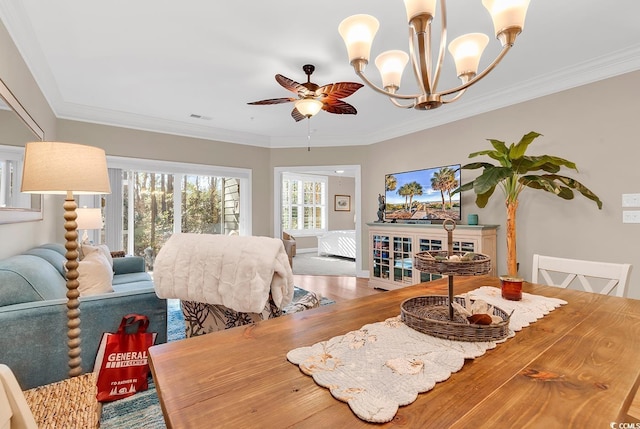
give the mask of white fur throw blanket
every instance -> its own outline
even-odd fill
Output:
[[[274,238],[251,236],[250,237],[202,234],[180,233],[173,235],[163,246],[155,259],[154,268],[154,281],[156,294],[161,298],[174,298],[225,306],[235,311],[259,313],[264,309],[270,291],[274,302],[280,309],[292,301],[294,289],[292,272],[282,241]]]

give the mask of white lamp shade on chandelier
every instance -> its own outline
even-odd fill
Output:
[[[389,50],[377,56],[375,62],[381,76],[384,88],[388,88],[392,87],[396,89],[400,87],[401,80],[404,69],[409,60],[409,56],[404,51],[398,50]]]
[[[522,32],[528,6],[530,0],[482,0],[482,4],[490,12],[496,37],[502,45],[502,50],[492,63],[479,74],[478,70],[482,54],[489,41],[489,37],[481,33],[469,33],[456,38],[449,44],[449,51],[456,65],[456,75],[462,82],[460,86],[442,91],[436,90],[443,62],[446,40],[446,0],[404,0],[410,33],[409,39],[410,55],[402,51],[393,50],[384,52],[377,57],[375,62],[382,78],[382,88],[378,87],[364,75],[365,66],[369,63],[371,47],[380,22],[374,17],[362,14],[350,16],[341,22],[338,29],[345,43],[350,63],[359,77],[370,87],[376,91],[390,97],[391,101],[398,107],[427,110],[439,107],[443,104],[455,101],[473,84],[481,79],[497,65],[515,42],[517,36]],[[407,95],[398,94],[403,71],[410,58],[420,93]],[[440,6],[441,28],[439,49],[432,47],[431,26],[436,13],[438,2]],[[398,100],[409,100],[410,104],[399,104]],[[437,58],[429,58],[432,53],[438,54]],[[451,95],[449,99],[443,97]]]
[[[477,72],[481,56],[489,41],[489,37],[482,33],[471,33],[459,37],[455,39],[450,43],[448,48],[455,61],[456,67],[456,73],[458,77],[468,74],[475,75]]]
[[[511,28],[518,28],[521,32],[524,28],[526,14],[530,0],[483,0],[482,2],[485,8],[488,10],[492,17],[496,38],[501,33]]]
[[[344,40],[347,47],[349,61],[352,62],[355,60],[362,59],[368,61],[372,43],[379,26],[378,20],[373,16],[361,14],[352,16],[343,20],[339,26],[339,32]]]
[[[70,191],[74,194],[110,194],[110,187],[107,173],[106,156],[104,150],[96,147],[64,142],[33,142],[25,144],[25,152],[23,174],[21,191],[27,193],[54,194],[66,194]]]

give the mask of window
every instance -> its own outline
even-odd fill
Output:
[[[145,257],[148,269],[152,270],[155,257],[166,240],[175,232],[184,232],[214,234],[229,234],[232,230],[244,235],[250,235],[251,202],[250,170],[155,161],[108,158],[112,194],[105,198],[105,241],[111,249],[123,249],[127,253]]]
[[[327,177],[298,174],[284,173],[282,181],[282,229],[296,235],[314,235],[326,231],[327,219]]]

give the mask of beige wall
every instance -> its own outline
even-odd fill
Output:
[[[328,230],[353,230],[355,227],[354,219],[355,213],[355,178],[349,177],[329,176],[328,197]],[[345,195],[349,196],[351,202],[349,211],[334,211],[335,195]]]

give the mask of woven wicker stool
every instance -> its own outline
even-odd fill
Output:
[[[96,399],[97,391],[95,373],[88,373],[79,376],[24,391],[24,395],[39,429],[52,428],[50,429],[63,428],[67,429],[76,428],[97,428],[99,424],[101,406]]]

